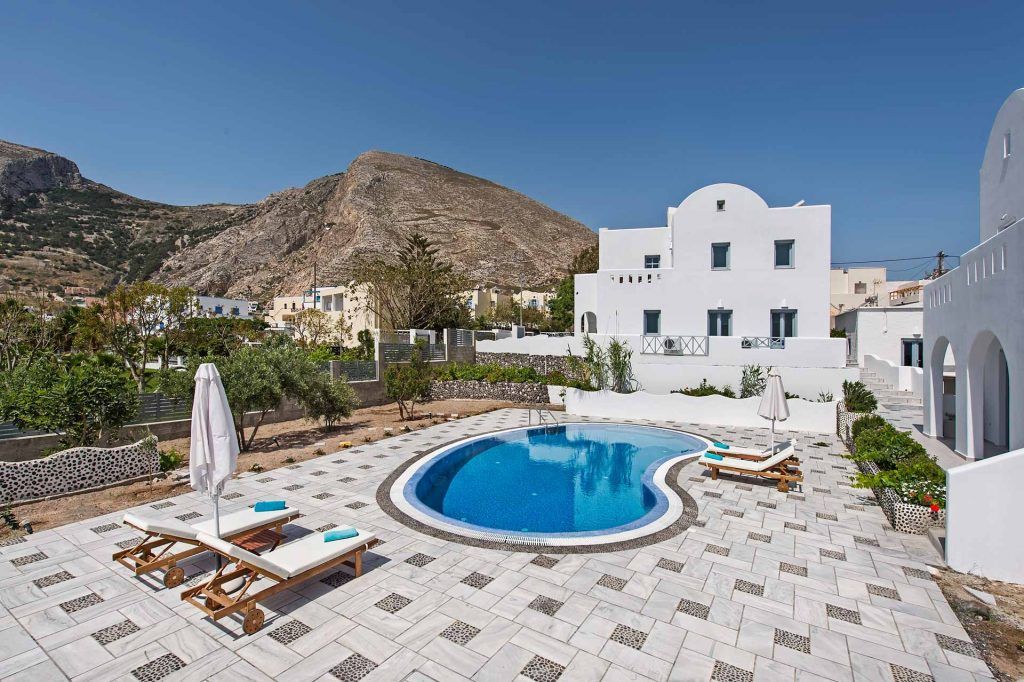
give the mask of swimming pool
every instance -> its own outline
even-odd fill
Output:
[[[665,484],[665,472],[680,459],[699,456],[708,443],[693,435],[658,427],[603,423],[576,423],[556,426],[518,428],[471,438],[441,447],[407,469],[391,487],[391,499],[400,510],[424,524],[475,537],[499,536],[542,544],[589,544],[633,538],[663,528],[677,520],[682,511],[682,500]]]

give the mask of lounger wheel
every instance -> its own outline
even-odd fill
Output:
[[[163,582],[166,588],[174,588],[181,585],[184,581],[185,577],[185,573],[183,569],[177,566],[169,569],[167,571],[164,575]]]
[[[255,608],[247,613],[244,619],[243,626],[243,631],[249,635],[255,634],[263,625],[265,618],[265,614],[261,609]]]

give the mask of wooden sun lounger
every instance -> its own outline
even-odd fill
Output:
[[[195,606],[215,621],[230,615],[244,612],[243,631],[251,636],[261,628],[265,619],[265,613],[257,607],[257,603],[304,582],[313,576],[347,563],[352,564],[356,578],[362,574],[362,554],[379,542],[373,534],[360,530],[356,537],[324,543],[324,534],[317,532],[279,547],[262,555],[256,555],[234,544],[200,533],[198,539],[204,547],[229,559],[207,582],[184,591],[180,597]],[[261,590],[250,592],[252,585],[262,578],[272,580],[274,584]]]
[[[712,480],[717,480],[720,472],[756,476],[777,481],[777,489],[781,492],[789,492],[789,483],[798,483],[803,481],[803,477],[798,467],[798,461],[793,455],[793,450],[791,446],[766,459],[752,459],[748,457],[741,457],[723,456],[722,460],[709,459],[703,456],[699,461],[710,469]]]
[[[163,584],[170,589],[184,583],[184,570],[176,563],[208,550],[197,541],[198,534],[202,532],[213,533],[213,520],[190,526],[175,519],[154,519],[128,512],[122,522],[146,534],[138,544],[113,554],[112,558],[138,575],[147,574],[164,568]],[[282,533],[283,526],[299,517],[299,512],[293,508],[270,512],[256,512],[249,508],[227,514],[221,518],[221,534],[224,539],[251,547],[268,546],[276,547],[284,537]]]
[[[713,444],[707,448],[708,452],[719,454],[724,457],[749,460],[763,460],[786,449],[794,448],[797,444],[796,439],[789,439],[776,444],[771,448],[758,449],[733,446],[727,449],[717,448]],[[799,458],[794,455],[790,459],[797,463],[799,462]]]

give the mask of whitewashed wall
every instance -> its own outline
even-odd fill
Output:
[[[864,367],[864,357],[870,354],[899,366],[902,361],[902,339],[921,338],[923,333],[923,308],[918,306],[862,308],[837,315],[835,319],[835,328],[845,329],[849,335],[856,334],[857,363]]]
[[[782,308],[797,310],[797,337],[828,338],[831,207],[827,206],[770,207],[754,191],[740,185],[721,183],[698,189],[670,213],[667,227],[600,231],[600,270],[594,275],[577,277],[576,317],[589,310],[596,313],[598,334],[642,334],[643,310],[661,310],[661,333],[672,335],[706,335],[708,311],[719,308],[732,310],[733,335],[770,336],[770,310]],[[774,267],[774,240],[795,239],[794,268]],[[730,261],[728,270],[712,270],[712,243],[730,242]],[[661,269],[644,269],[645,255],[661,255]],[[725,210],[717,210],[717,201],[725,201]]]
[[[976,574],[990,579],[1024,584],[1024,526],[1020,522],[1021,483],[1024,479],[1024,450],[1016,450],[982,461],[953,468],[947,472],[947,513],[946,562],[955,570]]]
[[[923,377],[924,373],[922,368],[902,366],[898,366],[891,362],[872,355],[865,355],[862,364],[864,368],[880,376],[885,382],[901,391],[907,391],[919,397],[923,395]]]
[[[765,428],[767,445],[769,422],[756,414],[761,398],[733,399],[717,396],[695,397],[679,395],[655,395],[643,391],[629,394],[620,394],[607,391],[590,392],[567,388],[564,400],[567,413],[574,415],[613,418],[636,418],[641,415],[644,419],[685,421],[690,423],[758,428]],[[835,431],[836,417],[836,403],[817,403],[796,399],[787,401],[791,415],[785,422],[778,422],[778,429],[819,433],[831,433]]]

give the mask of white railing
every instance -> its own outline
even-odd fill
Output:
[[[746,336],[741,338],[740,348],[744,349],[784,349],[786,340],[785,337],[748,337]]]
[[[917,303],[921,301],[921,294],[923,289],[923,285],[916,285],[896,290],[890,293],[889,297],[890,301],[890,305],[895,306],[905,305],[913,303]]]
[[[647,335],[642,337],[641,354],[659,354],[681,356],[708,356],[708,336],[657,335]]]

